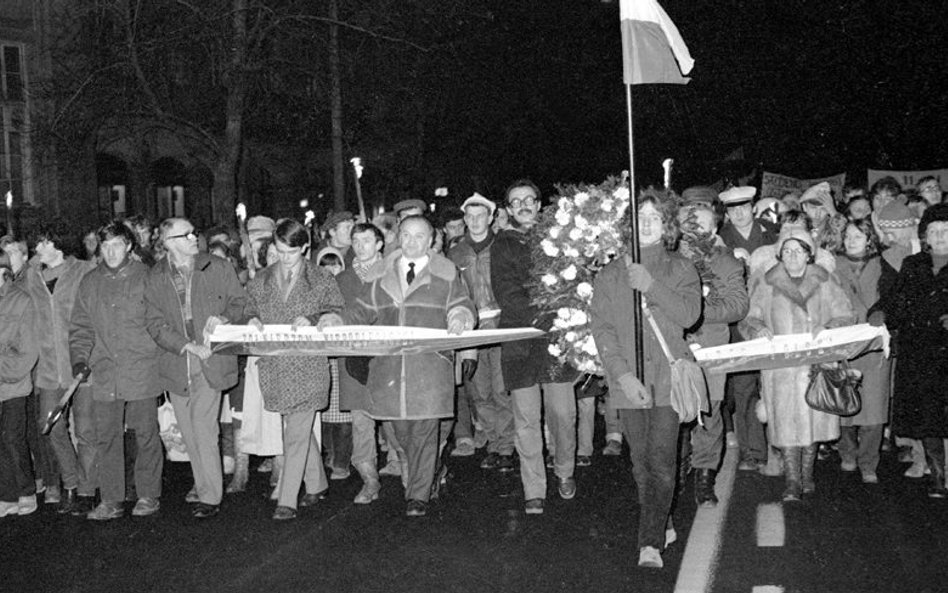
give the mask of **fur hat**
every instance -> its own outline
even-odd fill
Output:
[[[917,223],[917,219],[910,209],[902,202],[897,200],[894,200],[882,208],[878,215],[878,224],[883,229],[891,229],[908,228],[913,226]]]
[[[777,253],[781,253],[786,242],[791,240],[795,240],[808,247],[812,255],[816,255],[816,247],[813,239],[809,232],[802,228],[798,227],[786,227],[780,231],[777,243],[778,246]]]
[[[928,208],[923,215],[919,227],[919,237],[924,238],[929,224],[936,222],[948,222],[948,203],[944,203],[934,205]]]

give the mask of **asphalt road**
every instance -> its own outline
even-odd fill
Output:
[[[0,591],[114,592],[179,591],[255,592],[259,591],[458,592],[502,591],[543,592],[659,592],[684,591],[679,578],[703,571],[713,592],[948,591],[948,501],[928,500],[923,481],[905,479],[893,453],[884,454],[879,486],[862,485],[857,474],[841,474],[836,457],[817,463],[817,494],[807,502],[779,505],[782,480],[739,471],[735,476],[716,555],[682,566],[693,520],[699,526],[704,508],[696,513],[689,484],[676,507],[675,520],[680,540],[665,552],[663,571],[637,568],[635,488],[628,457],[599,457],[599,433],[593,467],[577,469],[578,495],[571,502],[558,499],[551,481],[545,515],[524,516],[519,475],[488,472],[477,467],[483,453],[467,458],[451,458],[449,484],[425,518],[405,518],[400,479],[384,476],[380,500],[365,507],[350,503],[361,484],[357,475],[332,483],[328,498],[287,524],[272,521],[266,474],[252,473],[249,491],[226,497],[219,516],[204,522],[193,519],[183,498],[191,485],[187,463],[166,463],[162,508],[157,515],[145,518],[126,517],[103,524],[56,515],[49,506],[30,516],[0,518]],[[759,517],[783,515],[783,545],[774,546],[773,525],[763,530],[770,547],[758,546]]]

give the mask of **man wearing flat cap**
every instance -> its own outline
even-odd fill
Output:
[[[396,203],[393,209],[397,217],[399,222],[409,216],[422,216],[426,215],[427,205],[423,200],[417,199],[407,199]]]
[[[740,470],[754,470],[762,468],[767,458],[767,445],[762,423],[756,417],[755,404],[759,396],[759,372],[730,373],[727,382],[727,396],[733,406],[733,418],[734,430],[740,449]],[[778,236],[778,226],[768,220],[755,218],[753,212],[753,200],[756,194],[756,187],[740,186],[728,189],[717,196],[726,208],[728,221],[724,223],[719,234],[725,245],[733,250],[735,257],[748,261],[751,253],[759,247],[776,243]],[[731,324],[731,343],[744,341],[735,324]]]
[[[346,270],[350,267],[354,258],[354,252],[351,248],[351,233],[354,223],[354,215],[348,211],[342,211],[340,212],[331,212],[327,217],[322,227],[322,230],[326,238],[317,245],[316,252],[327,247],[331,247],[337,250],[342,254]]]

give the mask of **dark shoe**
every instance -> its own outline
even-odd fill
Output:
[[[512,472],[518,469],[517,461],[512,454],[504,455],[499,453],[498,458],[498,462],[496,469],[501,472]]]
[[[406,516],[413,517],[418,517],[425,516],[427,511],[427,505],[424,501],[412,499],[408,501],[406,508]]]
[[[73,516],[79,517],[82,516],[87,516],[95,507],[95,496],[77,496],[77,500],[72,511],[69,513]]]
[[[555,460],[553,455],[547,455],[545,459],[545,465],[547,469],[554,469],[555,467]]]
[[[321,500],[325,500],[326,498],[325,490],[318,493],[307,493],[303,495],[299,501],[298,506],[302,508],[314,506]],[[290,508],[288,507],[277,507],[280,508]]]
[[[695,472],[695,499],[698,506],[711,507],[715,506],[719,503],[714,490],[715,482],[715,474],[713,470],[709,469],[697,469]]]
[[[611,439],[607,441],[606,445],[603,449],[602,454],[605,456],[618,456],[621,454],[622,444],[621,440]]]
[[[575,480],[572,476],[567,478],[559,479],[557,487],[559,496],[566,501],[575,497],[577,489]]]
[[[66,489],[62,494],[60,504],[57,510],[57,514],[72,514],[76,508],[78,503],[77,489]]]
[[[284,506],[277,506],[272,516],[272,520],[282,521],[291,520],[297,517],[297,510],[290,507]]]
[[[480,466],[481,469],[487,469],[489,470],[496,469],[499,463],[499,459],[500,455],[494,452],[491,452],[481,461]]]
[[[153,498],[143,497],[138,500],[132,512],[133,516],[143,517],[152,515],[158,512],[160,505],[158,498]]]
[[[578,467],[588,467],[592,465],[592,461],[590,456],[583,455],[580,455],[576,457],[575,465]]]
[[[199,502],[193,507],[192,514],[194,518],[201,519],[206,519],[211,518],[219,514],[219,505],[213,505]]]
[[[124,514],[124,510],[123,503],[119,502],[109,502],[103,501],[94,509],[87,514],[87,519],[97,521],[103,521],[115,519],[122,517]]]
[[[529,515],[534,515],[543,514],[544,508],[544,499],[540,498],[536,498],[534,499],[530,499],[525,502],[525,513]]]
[[[738,470],[743,471],[759,471],[765,464],[757,460],[748,458],[740,461],[738,465]]]

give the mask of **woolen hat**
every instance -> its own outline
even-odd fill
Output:
[[[683,204],[705,203],[709,205],[713,204],[718,195],[718,193],[713,188],[705,186],[693,186],[686,189],[682,192],[682,200]]]
[[[492,217],[496,209],[496,204],[492,201],[480,194],[476,192],[466,199],[461,205],[461,210],[466,212],[466,207],[474,205],[485,206],[489,211]]]
[[[881,209],[878,215],[878,223],[881,228],[886,229],[895,229],[912,227],[916,224],[917,220],[913,212],[902,202],[897,200],[894,200]]]
[[[751,201],[757,193],[756,187],[750,186],[736,186],[718,194],[719,199],[728,207],[742,204]]]
[[[778,247],[778,253],[782,252],[784,246],[787,241],[795,240],[805,245],[809,248],[811,254],[816,255],[816,249],[814,240],[808,231],[800,227],[785,227],[780,232],[777,243]]]

